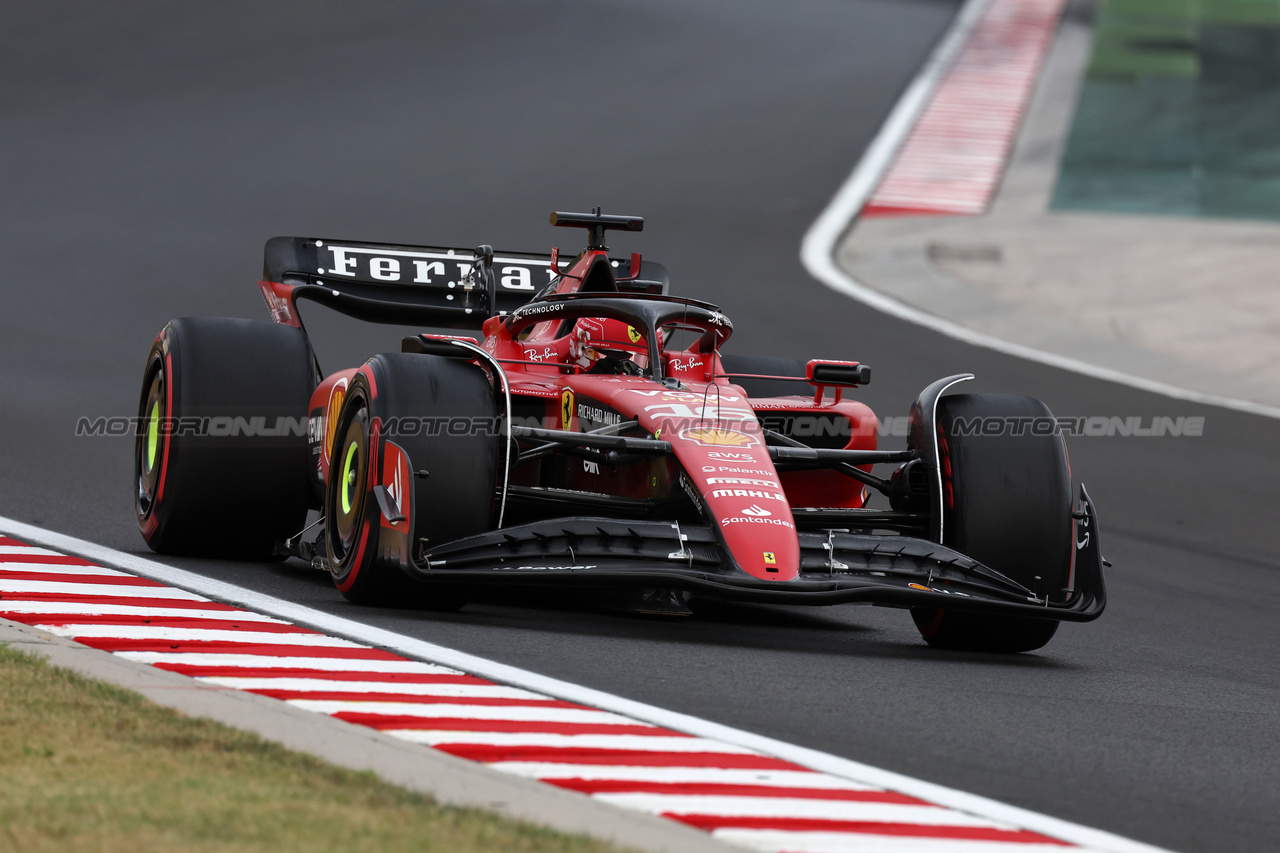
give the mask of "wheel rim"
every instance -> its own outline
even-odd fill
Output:
[[[162,428],[166,420],[165,399],[166,394],[164,372],[158,358],[149,372],[146,395],[139,410],[143,421],[136,433],[135,466],[137,509],[140,515],[147,516],[155,506],[163,460],[167,431]]]
[[[357,461],[358,444],[352,441],[348,446],[339,483],[340,487],[342,510],[344,514],[350,514],[352,507],[352,492],[356,477],[353,462]]]
[[[359,400],[343,419],[338,434],[342,439],[333,458],[335,462],[342,461],[331,470],[329,512],[332,517],[329,540],[336,565],[345,565],[357,546],[365,515],[365,486],[368,469],[368,417],[363,401]]]

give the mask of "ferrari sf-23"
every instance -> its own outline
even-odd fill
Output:
[[[329,572],[341,595],[360,604],[415,600],[424,609],[457,609],[486,585],[561,585],[612,596],[634,611],[679,614],[699,598],[800,605],[858,602],[907,609],[930,646],[1015,653],[1043,647],[1061,623],[1099,617],[1106,602],[1095,510],[1083,486],[1075,497],[1064,440],[1048,407],[1026,396],[953,393],[970,374],[949,375],[924,388],[910,408],[906,449],[877,450],[878,420],[854,390],[870,382],[870,366],[849,360],[798,361],[726,352],[734,326],[718,306],[668,294],[668,271],[636,254],[611,258],[604,241],[609,230],[641,231],[641,218],[601,214],[554,213],[550,224],[586,229],[589,244],[572,259],[543,255],[287,237],[268,240],[261,289],[273,322],[220,318],[176,318],[159,333],[148,355],[141,392],[134,481],[137,522],[148,545],[158,552],[301,559]],[[297,308],[305,299],[368,322],[428,328],[358,366],[322,372]],[[480,331],[480,338],[439,332]]]

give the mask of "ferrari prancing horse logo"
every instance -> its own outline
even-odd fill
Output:
[[[560,430],[569,430],[572,423],[573,416],[575,409],[575,396],[573,390],[569,388],[565,388],[561,394],[560,421]]]

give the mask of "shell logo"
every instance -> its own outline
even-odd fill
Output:
[[[758,441],[753,437],[736,430],[712,427],[701,427],[697,428],[686,428],[679,433],[679,438],[694,442],[701,446],[742,448],[755,446]]]

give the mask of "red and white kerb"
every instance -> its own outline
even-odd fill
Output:
[[[196,594],[0,536],[0,615],[120,656],[223,687],[260,694],[484,764],[492,768],[583,793],[621,807],[653,813],[707,831],[720,840],[754,850],[817,853],[919,851],[958,853],[1084,850],[1078,846],[1014,825],[955,810],[854,779],[834,776],[732,744],[688,735],[614,713],[482,679],[452,668],[405,657],[204,598]]]
[[[963,215],[983,214],[994,196],[1043,61],[1049,48],[1066,0],[992,0],[951,68],[946,74],[879,185],[863,209],[861,217]]]

